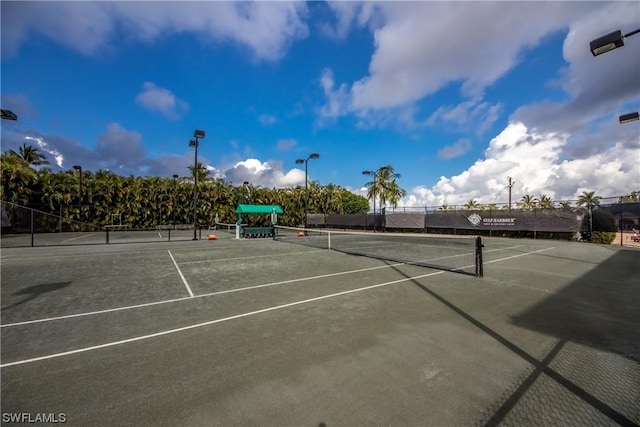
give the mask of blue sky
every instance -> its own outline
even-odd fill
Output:
[[[211,169],[211,174],[240,185],[244,181],[267,187],[286,187],[304,184],[304,172],[294,161],[316,151],[321,158],[309,161],[309,180],[338,184],[362,195],[366,178],[360,172],[390,164],[403,176],[398,182],[409,194],[400,204],[417,206],[465,203],[472,198],[483,204],[507,201],[507,175],[515,179],[514,196],[547,194],[556,200],[574,199],[583,191],[594,191],[603,196],[616,196],[640,189],[640,128],[637,122],[620,126],[617,116],[640,109],[640,35],[625,39],[625,47],[597,57],[590,55],[588,41],[619,28],[625,33],[640,27],[638,2],[314,2],[2,2],[2,58],[1,85],[2,107],[18,113],[18,122],[2,122],[2,150],[13,149],[25,142],[41,147],[51,161],[54,172],[79,164],[88,170],[107,169],[122,175],[187,175],[195,156],[188,144],[195,128],[207,132],[199,148],[199,160]]]

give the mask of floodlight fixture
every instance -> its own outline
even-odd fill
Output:
[[[196,129],[194,132],[194,137],[197,138],[205,138],[205,131]]]
[[[621,30],[617,30],[596,39],[590,42],[590,50],[593,56],[597,56],[623,46],[624,46],[624,38],[629,37],[640,32],[640,28],[623,35]]]
[[[296,162],[296,164],[303,164],[305,163],[305,159],[297,159]]]
[[[174,180],[179,178],[179,175],[175,174],[174,173],[173,178]]]
[[[309,159],[317,159],[319,158],[319,154],[317,153],[312,153],[311,155],[310,153]]]
[[[0,109],[1,114],[1,118],[3,119],[16,121],[17,120],[17,116],[13,111],[5,109]]]
[[[190,140],[189,143],[189,147],[197,147],[199,144],[197,140]]]
[[[620,124],[625,124],[631,122],[640,120],[640,116],[639,112],[632,112],[634,113],[630,113],[619,116],[619,120]]]

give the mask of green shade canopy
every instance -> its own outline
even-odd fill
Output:
[[[281,207],[277,205],[257,205],[239,204],[236,210],[236,214],[271,214],[275,209],[275,213],[280,214],[284,213]]]

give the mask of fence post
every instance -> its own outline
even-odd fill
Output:
[[[30,211],[30,219],[31,243],[31,247],[34,247],[34,211],[32,208]]]
[[[619,226],[620,232],[620,246],[623,246],[623,220],[622,209],[621,207],[620,212]]]

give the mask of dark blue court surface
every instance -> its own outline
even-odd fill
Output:
[[[2,249],[1,334],[2,422],[61,414],[68,425],[205,426],[218,425],[309,426],[590,425],[640,425],[640,250],[554,241],[485,239],[483,278],[266,239],[236,240],[225,234],[214,240]]]

